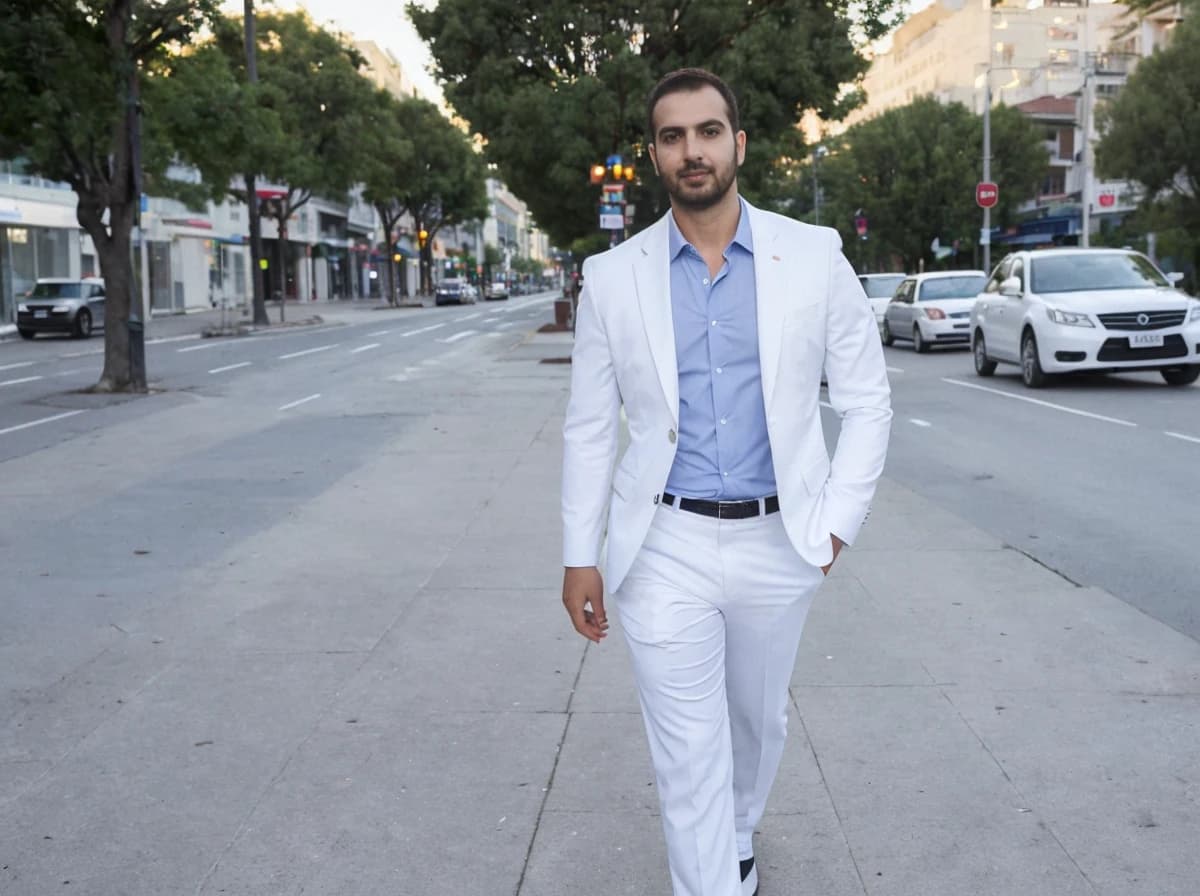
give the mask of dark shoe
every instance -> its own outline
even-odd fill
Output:
[[[756,868],[754,858],[750,857],[739,862],[743,896],[758,896],[758,877]]]

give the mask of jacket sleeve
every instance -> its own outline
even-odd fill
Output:
[[[578,304],[572,364],[570,395],[563,428],[564,448],[562,477],[563,562],[566,567],[598,566],[610,496],[612,475],[618,444],[620,396],[603,319],[595,299],[594,277],[590,258],[583,266],[584,285]]]
[[[832,233],[826,337],[825,371],[831,405],[842,421],[840,433],[829,476],[824,489],[823,516],[829,532],[851,545],[866,519],[879,477],[883,471],[890,432],[891,416],[890,391],[882,347],[873,311],[849,262],[842,253],[840,236]]]

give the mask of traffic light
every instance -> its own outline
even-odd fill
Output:
[[[419,248],[424,249],[425,248],[428,240],[428,232],[423,228],[419,230],[418,234]]]

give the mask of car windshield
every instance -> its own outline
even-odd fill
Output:
[[[921,286],[918,301],[924,301],[969,298],[973,298],[984,289],[987,279],[985,275],[962,275],[964,276],[941,277],[930,279],[923,282]]]
[[[901,273],[892,277],[865,277],[860,280],[868,298],[891,298],[894,294],[897,287],[905,278]]]
[[[44,282],[36,284],[30,295],[31,298],[40,299],[81,298],[81,284],[73,282],[69,283],[49,283]]]
[[[1119,289],[1160,288],[1170,286],[1162,274],[1145,257],[1135,254],[1110,252],[1106,253],[1074,253],[1051,257],[1034,258],[1031,262],[1031,289],[1036,293],[1057,293]]]

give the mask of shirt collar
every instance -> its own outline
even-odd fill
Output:
[[[740,212],[738,225],[730,245],[738,245],[753,256],[753,239],[746,202],[739,197]],[[672,212],[668,212],[669,232],[669,260],[674,261],[682,251],[690,245],[679,229]]]

